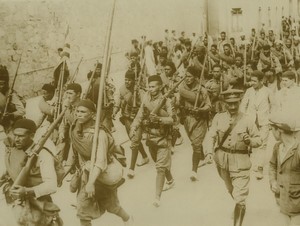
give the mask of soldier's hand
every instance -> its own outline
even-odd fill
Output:
[[[250,143],[250,137],[246,132],[243,136],[243,140],[246,145],[249,145]]]
[[[205,158],[205,162],[208,164],[211,164],[213,161],[213,156],[210,152],[209,154],[207,154]]]
[[[89,198],[92,198],[95,194],[95,185],[91,183],[88,182],[85,187],[85,190]]]
[[[276,182],[272,182],[271,185],[271,189],[275,194],[279,194],[279,187],[277,182],[275,181]]]
[[[158,123],[160,120],[159,116],[158,116],[154,114],[150,114],[149,117],[150,121],[153,123]]]
[[[138,130],[134,127],[133,126],[130,130],[129,137],[131,138],[135,136],[136,136],[136,130]]]
[[[10,193],[14,198],[19,199],[24,197],[26,193],[26,191],[25,187],[17,185],[15,185],[10,189]]]

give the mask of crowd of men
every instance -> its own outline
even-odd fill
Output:
[[[92,225],[92,220],[99,218],[106,210],[120,217],[126,225],[134,225],[133,219],[121,206],[118,199],[117,190],[125,181],[119,179],[118,166],[124,159],[122,148],[115,144],[112,134],[114,130],[114,121],[120,113],[119,120],[124,126],[131,143],[131,158],[127,175],[128,179],[134,179],[136,168],[148,164],[150,156],[155,163],[156,173],[156,189],[153,202],[154,207],[160,207],[162,192],[174,188],[176,175],[172,174],[172,156],[175,145],[181,145],[183,131],[187,134],[193,151],[190,164],[191,172],[189,176],[191,183],[198,180],[197,172],[200,165],[215,162],[218,174],[224,180],[226,188],[236,204],[234,211],[234,226],[241,226],[246,212],[246,199],[249,192],[250,170],[254,170],[256,178],[260,181],[264,176],[264,168],[269,161],[269,173],[270,185],[288,225],[300,225],[300,164],[299,123],[297,118],[300,90],[298,86],[300,62],[299,52],[300,48],[296,28],[284,25],[281,37],[276,37],[273,30],[252,30],[249,38],[242,34],[239,40],[228,38],[226,32],[221,32],[219,40],[214,42],[207,34],[198,37],[194,32],[189,39],[183,31],[178,38],[175,31],[165,30],[165,39],[154,44],[143,35],[141,41],[132,40],[132,47],[126,54],[128,61],[128,68],[124,76],[124,83],[117,93],[112,81],[106,78],[103,93],[102,107],[96,106],[101,90],[101,77],[108,73],[101,74],[102,65],[97,63],[94,69],[87,74],[87,82],[83,84],[75,83],[68,70],[67,61],[69,55],[64,49],[60,49],[60,62],[54,72],[52,84],[43,84],[41,95],[26,103],[9,86],[9,75],[5,66],[0,67],[1,136],[5,145],[5,170],[0,181],[7,202],[15,213],[18,225],[63,225],[63,220],[59,215],[59,207],[53,203],[51,196],[69,172],[73,175],[70,184],[70,192],[77,192],[77,213],[81,226]],[[277,141],[271,160],[266,158],[266,151],[268,140],[271,135],[270,130]],[[141,153],[141,161],[137,163],[138,153]],[[96,124],[98,116],[101,124]],[[150,150],[145,152],[145,145]],[[183,124],[184,131],[180,129]]]

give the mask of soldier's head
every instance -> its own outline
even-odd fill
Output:
[[[76,110],[76,117],[78,122],[82,124],[87,122],[94,118],[96,111],[96,107],[94,103],[90,100],[86,99],[87,100],[80,100],[77,105]]]
[[[212,69],[213,77],[215,80],[220,80],[222,73],[221,66],[219,64],[215,64]]]
[[[37,129],[35,124],[34,121],[33,121],[29,119],[18,119],[13,126],[13,137],[14,143],[16,148],[20,150],[24,150],[24,151],[31,146],[33,142],[33,138]]]
[[[172,77],[176,70],[176,68],[173,62],[171,61],[167,61],[165,66],[164,68],[165,74],[168,78],[171,77]]]
[[[270,55],[270,45],[264,45],[263,48],[263,52],[265,56],[269,57]]]
[[[44,84],[42,87],[42,95],[45,101],[48,101],[52,99],[54,95],[55,91],[55,87],[53,85],[49,84]]]
[[[226,38],[226,33],[224,31],[220,33],[221,39],[223,42]]]
[[[239,109],[240,102],[241,98],[241,94],[244,92],[242,90],[234,89],[229,89],[221,93],[222,97],[223,95],[223,100],[224,100],[227,111],[232,115],[234,115],[238,113]]]
[[[192,45],[191,41],[188,39],[187,38],[184,42],[185,47],[188,52],[190,51],[192,47]]]
[[[167,61],[167,54],[163,52],[159,54],[159,61],[161,65],[165,65],[165,64]]]
[[[288,88],[292,87],[295,83],[295,73],[292,71],[285,71],[282,75],[281,83],[282,87]]]
[[[235,65],[239,67],[243,65],[243,55],[240,53],[236,53],[235,58]]]
[[[193,66],[189,66],[186,71],[186,75],[185,80],[186,85],[190,86],[194,84],[196,80],[196,78],[200,75],[200,71],[195,67]]]
[[[217,52],[217,46],[218,45],[215,44],[211,45],[211,52],[214,54],[218,53]]]
[[[232,36],[230,39],[230,43],[233,45],[235,45],[235,40]]]
[[[80,85],[81,84],[75,83],[70,83],[72,84],[68,84],[66,88],[65,95],[66,101],[71,104],[73,104],[79,100],[81,95],[82,89]]]
[[[288,38],[290,34],[289,31],[284,31],[283,34],[284,38]]]
[[[274,112],[270,115],[269,119],[272,130],[273,135],[276,140],[279,141],[286,142],[293,141],[295,138],[294,133],[299,131],[300,129],[300,125],[298,117],[298,113],[294,111],[288,111],[284,112]]]
[[[134,85],[135,79],[135,72],[131,71],[133,70],[128,70],[125,74],[125,86],[127,89],[131,89]]]
[[[275,69],[270,67],[268,67],[262,70],[262,71],[265,75],[265,80],[270,83],[273,83],[275,80],[276,76]]]
[[[151,96],[156,96],[161,92],[162,84],[162,80],[160,76],[158,75],[153,75],[148,78],[148,84],[149,92]]]
[[[277,51],[281,51],[282,47],[282,41],[280,40],[276,40],[275,43],[275,48]]]
[[[297,30],[293,29],[291,31],[291,36],[295,36],[296,35],[296,31]]]
[[[132,63],[136,63],[138,58],[138,53],[134,51],[130,52],[130,60]]]
[[[254,70],[251,75],[250,82],[251,86],[256,90],[256,89],[260,89],[263,85],[264,73],[260,71],[256,70]]]
[[[226,55],[230,55],[231,51],[231,46],[227,43],[223,45],[224,54]]]
[[[135,39],[134,38],[131,42],[134,47],[137,48],[139,44],[139,42]]]
[[[294,45],[297,46],[298,46],[300,39],[298,36],[295,36],[294,39]]]
[[[4,94],[8,91],[9,87],[9,74],[7,69],[6,66],[0,65],[0,91],[3,95]]]
[[[292,44],[292,41],[289,37],[286,41],[286,44],[285,44],[287,48],[291,48]]]

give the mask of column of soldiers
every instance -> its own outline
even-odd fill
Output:
[[[274,40],[274,32],[269,32],[267,37],[264,31],[260,31],[260,37],[254,29],[248,43],[243,34],[240,43],[231,38],[228,42],[225,31],[221,33],[221,38],[218,43],[212,44],[209,36],[186,38],[184,31],[178,39],[174,30],[169,37],[167,29],[165,40],[154,44],[143,36],[142,44],[133,39],[131,51],[126,54],[129,60],[129,65],[124,78],[125,82],[114,101],[114,85],[106,79],[100,129],[95,128],[95,120],[101,76],[99,63],[95,64],[95,70],[88,74],[89,82],[84,92],[81,85],[69,80],[68,68],[64,57],[55,71],[53,83],[43,85],[43,94],[37,101],[36,109],[40,113],[38,119],[25,113],[25,105],[9,85],[9,76],[5,66],[0,66],[0,80],[1,134],[5,139],[6,152],[5,159],[6,170],[0,180],[7,202],[15,212],[18,225],[63,225],[62,220],[59,215],[60,208],[52,201],[51,194],[55,193],[63,178],[58,174],[58,166],[64,163],[66,171],[74,173],[71,183],[73,192],[77,192],[77,216],[82,226],[92,225],[91,221],[99,217],[106,211],[110,212],[120,217],[126,225],[133,225],[133,218],[120,206],[116,189],[125,181],[119,181],[115,186],[104,184],[103,175],[113,163],[116,146],[112,135],[113,121],[121,110],[120,122],[124,125],[131,143],[131,160],[127,175],[131,180],[135,175],[135,165],[142,166],[150,161],[144,145],[148,146],[150,155],[155,164],[156,170],[155,193],[153,203],[155,207],[160,207],[162,192],[174,188],[175,182],[171,170],[174,147],[182,135],[179,130],[182,124],[192,146],[190,181],[195,182],[199,180],[197,173],[200,165],[215,161],[218,173],[225,183],[227,189],[236,204],[234,210],[234,226],[242,225],[246,209],[246,201],[249,191],[250,171],[252,167],[258,180],[263,179],[270,124],[275,138],[279,143],[274,149],[274,153],[270,163],[270,179],[271,189],[275,193],[282,212],[290,225],[299,225],[299,205],[292,206],[290,198],[299,201],[296,193],[300,191],[298,186],[289,187],[299,179],[298,155],[299,129],[295,123],[281,116],[296,114],[293,110],[298,104],[300,91],[298,85],[298,69],[299,61],[297,37],[285,29],[282,40]],[[287,158],[290,163],[287,170],[281,168]],[[93,150],[93,142],[96,136],[98,143],[95,154]],[[141,161],[136,164],[139,152],[142,156]],[[282,174],[291,179],[286,181]]]

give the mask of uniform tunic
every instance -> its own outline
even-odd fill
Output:
[[[246,132],[250,137],[250,147],[257,147],[262,144],[257,127],[255,125],[254,121],[243,115],[226,139],[223,144],[222,147],[228,150],[241,151],[238,153],[230,153],[226,152],[220,148],[218,146],[230,125],[234,120],[228,112],[220,113],[215,116],[212,122],[212,126],[207,134],[203,143],[204,151],[205,154],[212,153],[215,148],[214,159],[217,165],[217,169],[219,174],[224,181],[229,192],[237,204],[245,204],[245,200],[249,192],[250,171],[251,163],[248,150],[248,146],[243,141],[243,136]]]

